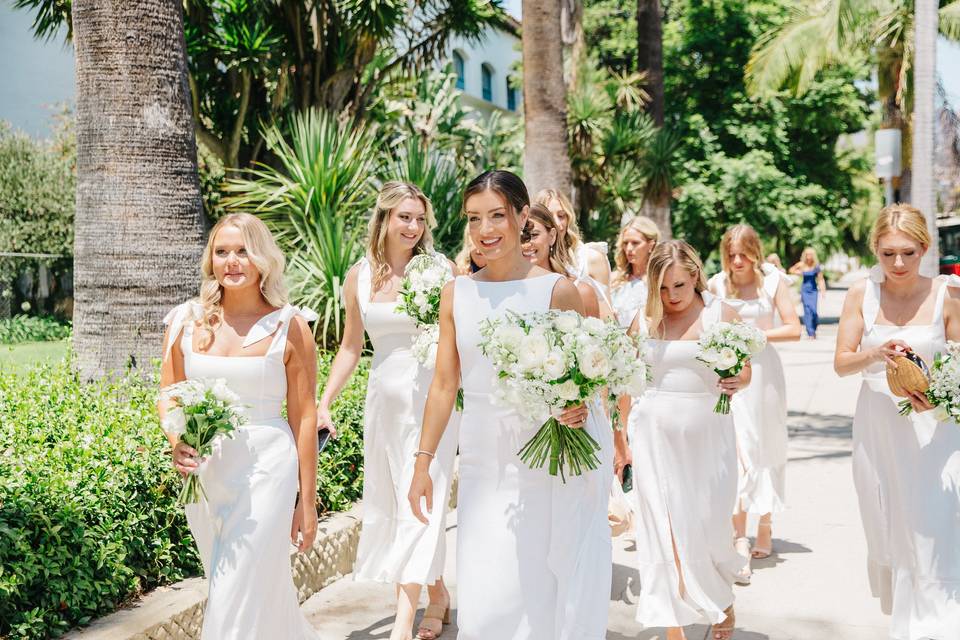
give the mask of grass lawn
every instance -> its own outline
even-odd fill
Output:
[[[43,362],[53,362],[61,359],[66,355],[67,340],[11,345],[0,345],[0,370],[7,371],[15,371],[25,370],[34,365]]]

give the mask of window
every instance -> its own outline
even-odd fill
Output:
[[[493,82],[493,72],[491,67],[487,64],[483,64],[481,69],[482,73],[482,96],[484,100],[491,102],[493,101],[493,88],[492,90]]]
[[[509,77],[506,81],[507,108],[511,111],[516,111],[517,107],[517,91],[515,87],[511,86]]]
[[[457,77],[456,84],[456,88],[463,91],[465,87],[464,72],[464,60],[461,54],[455,51],[453,54],[453,65]]]

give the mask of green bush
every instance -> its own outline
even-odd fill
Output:
[[[31,342],[42,342],[60,340],[66,338],[72,333],[69,325],[65,325],[53,318],[45,317],[19,315],[9,319],[0,319],[0,344],[17,344]]]
[[[148,589],[201,573],[200,563],[181,508],[175,504],[180,482],[171,466],[168,447],[155,414],[156,381],[129,377],[83,384],[69,356],[60,364],[36,367],[17,375],[0,371],[0,637],[39,638],[54,636],[106,613]],[[318,500],[326,510],[343,510],[360,497],[362,489],[362,421],[367,365],[365,360],[333,409],[340,434],[321,455]],[[320,380],[326,379],[332,357],[320,356]]]

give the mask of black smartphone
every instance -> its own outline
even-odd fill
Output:
[[[631,491],[633,487],[632,465],[628,464],[624,466],[622,473],[622,488],[625,494]]]
[[[323,451],[329,440],[331,434],[330,430],[326,428],[318,429],[318,454]]]

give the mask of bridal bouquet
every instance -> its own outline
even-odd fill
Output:
[[[594,318],[583,318],[575,312],[550,312],[521,314],[509,312],[504,317],[484,321],[480,328],[482,339],[478,347],[492,361],[497,373],[494,383],[494,401],[514,409],[521,415],[532,420],[542,420],[544,416],[550,416],[533,438],[522,447],[517,455],[532,468],[540,468],[549,460],[549,475],[563,474],[564,465],[571,475],[581,475],[585,469],[595,469],[599,463],[596,455],[600,445],[583,429],[566,428],[555,418],[563,409],[587,401],[601,388],[607,386],[612,393],[641,394],[647,382],[647,365],[637,355],[637,344],[615,323],[605,323]]]
[[[766,336],[762,331],[741,322],[719,322],[703,331],[698,341],[699,351],[697,359],[707,365],[722,379],[738,375],[746,362],[752,357],[760,353],[766,345]],[[722,393],[714,408],[714,413],[730,414],[730,396]]]
[[[960,420],[960,343],[947,341],[945,354],[937,353],[929,373],[929,386],[925,394],[930,403],[934,405],[933,413],[934,417],[938,422],[956,421]],[[900,415],[908,415],[914,410],[910,402],[907,398],[899,403]]]
[[[244,406],[239,403],[239,397],[228,388],[223,378],[213,379],[193,379],[173,384],[161,390],[160,399],[171,401],[176,405],[168,409],[162,424],[163,430],[180,435],[179,439],[197,451],[201,458],[212,452],[214,442],[221,437],[233,437],[234,430],[247,421],[244,411]],[[194,472],[186,477],[178,499],[179,504],[199,503],[200,496],[206,497],[201,481]]]
[[[399,292],[398,313],[404,313],[413,319],[421,331],[415,340],[413,347],[413,353],[418,362],[428,368],[433,368],[436,360],[436,350],[439,337],[439,307],[442,288],[453,276],[449,263],[441,254],[419,254],[411,259],[405,269]]]

